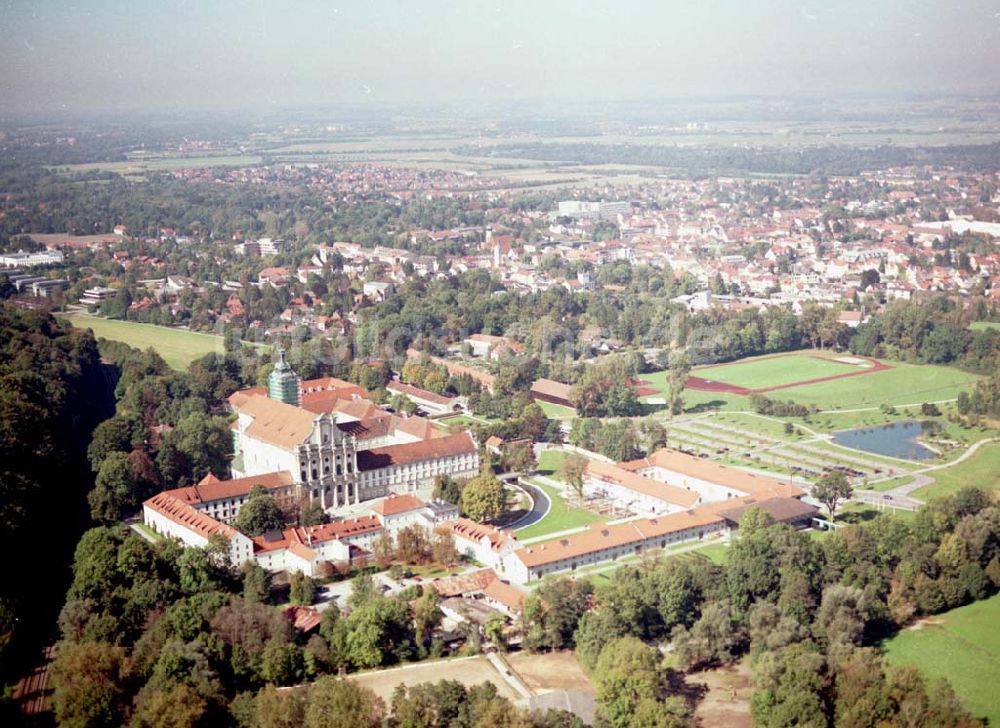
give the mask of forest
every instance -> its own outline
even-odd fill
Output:
[[[0,302],[0,549],[8,556],[0,591],[0,679],[6,685],[16,676],[18,667],[32,663],[45,640],[50,638],[57,607],[69,581],[69,565],[75,542],[86,525],[86,496],[94,482],[86,463],[86,449],[95,425],[114,411],[112,397],[113,373],[101,364],[96,343],[88,333],[60,325],[50,317]],[[7,707],[0,704],[0,719]]]

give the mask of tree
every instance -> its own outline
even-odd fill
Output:
[[[691,360],[688,351],[671,351],[669,370],[667,376],[667,404],[671,415],[677,415],[683,413],[683,394],[687,379],[691,370]]]
[[[485,473],[469,481],[462,490],[461,497],[461,507],[466,516],[473,520],[480,522],[488,522],[496,519],[504,512],[506,505],[506,496],[503,486],[497,478],[489,473]]]
[[[508,445],[504,448],[503,455],[504,466],[506,470],[518,472],[529,472],[534,470],[537,466],[533,445],[531,442],[517,442]]]
[[[52,668],[55,712],[59,725],[82,728],[122,725],[125,708],[125,693],[123,685],[123,676],[125,656],[123,648],[104,643],[92,642],[77,644],[63,642],[59,646]]]
[[[293,604],[310,605],[315,601],[316,586],[315,581],[309,576],[300,571],[294,571],[290,576],[290,600]]]
[[[188,685],[183,683],[176,683],[165,688],[141,692],[130,726],[138,728],[185,728],[201,725],[208,710],[207,700]]]
[[[630,726],[638,705],[646,701],[655,702],[662,697],[665,677],[659,669],[659,658],[655,649],[646,645],[635,637],[628,636],[619,638],[607,644],[601,652],[594,671],[596,686],[597,713],[602,723],[617,728],[626,728]]]
[[[816,499],[827,507],[831,520],[834,518],[838,505],[852,496],[853,489],[846,475],[841,471],[837,470],[830,473],[819,481],[813,488],[812,494]]]
[[[249,536],[257,536],[272,530],[281,530],[284,525],[284,516],[278,504],[267,492],[262,486],[254,485],[248,497],[248,501],[241,506],[234,523],[237,529]]]
[[[383,568],[391,564],[395,557],[395,547],[391,536],[388,531],[385,530],[375,539],[372,550],[373,555],[377,564]]]
[[[299,511],[299,526],[312,526],[324,524],[330,522],[330,517],[323,509],[319,503],[314,502],[304,505]]]
[[[439,500],[458,505],[460,504],[461,494],[461,490],[457,482],[446,475],[440,475],[435,477],[432,498],[435,500]]]
[[[129,513],[135,510],[151,491],[152,485],[148,479],[151,475],[141,467],[142,461],[134,461],[127,453],[115,451],[108,454],[101,463],[95,483],[95,488],[88,496],[92,518],[96,521],[107,524],[116,523]]]
[[[440,625],[444,615],[439,606],[441,602],[440,594],[433,588],[428,588],[416,602],[413,609],[414,635],[414,641],[420,649],[426,651],[434,632]]]
[[[431,545],[427,530],[419,525],[414,524],[400,529],[396,536],[396,555],[399,560],[408,564],[423,564],[431,558]]]
[[[560,475],[563,480],[568,483],[576,494],[578,498],[582,501],[584,496],[584,476],[588,461],[587,458],[577,453],[570,453],[563,461],[560,467]]]
[[[271,640],[266,645],[261,655],[261,663],[260,672],[262,679],[269,683],[280,685],[288,685],[293,684],[301,680],[303,675],[303,659],[301,649],[293,643],[276,640]]]
[[[112,452],[129,452],[132,448],[132,441],[133,423],[127,418],[119,414],[101,423],[95,428],[92,438],[87,450],[87,455],[93,470],[97,472],[105,458]]]
[[[255,562],[245,565],[243,576],[243,596],[247,601],[261,603],[268,601],[270,594],[270,576],[268,572]]]
[[[460,555],[456,547],[454,537],[450,531],[442,530],[435,533],[432,542],[432,558],[437,563],[446,566],[451,566],[459,562]]]

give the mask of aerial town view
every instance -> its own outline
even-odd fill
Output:
[[[975,0],[792,2],[397,2],[70,2],[13,0],[0,11],[0,545],[6,559],[0,594],[0,725],[163,728],[688,728],[968,728],[1000,724],[1000,4]]]

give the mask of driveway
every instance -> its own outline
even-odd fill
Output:
[[[522,480],[518,482],[518,487],[527,493],[532,498],[532,509],[517,521],[505,527],[512,530],[523,529],[536,523],[546,516],[550,508],[550,502],[549,498],[541,489]]]

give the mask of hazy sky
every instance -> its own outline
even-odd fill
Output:
[[[427,101],[541,98],[595,100],[750,94],[787,95],[1000,93],[1000,0],[616,0],[612,1],[478,0],[85,0],[7,0],[0,11],[0,113],[126,109],[207,109]]]

